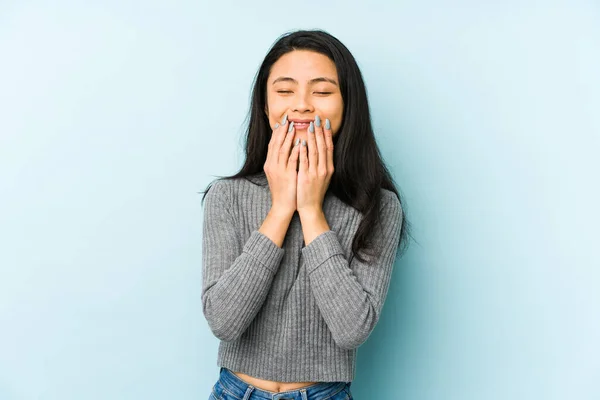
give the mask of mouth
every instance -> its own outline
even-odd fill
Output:
[[[312,120],[293,120],[292,118],[291,122],[294,122],[294,127],[297,131],[306,130],[307,130]]]
[[[304,123],[294,122],[294,127],[296,131],[307,130],[309,126],[309,123]]]

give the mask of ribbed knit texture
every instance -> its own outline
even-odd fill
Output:
[[[305,247],[300,218],[296,212],[292,218],[282,248],[258,231],[271,207],[271,196],[265,174],[252,176],[253,183],[243,179],[215,181],[206,195],[204,205],[202,261],[202,296],[203,312],[214,335],[221,340],[218,352],[217,365],[258,378],[284,382],[313,382],[354,381],[357,349],[368,337],[378,321],[388,289],[399,241],[402,218],[400,203],[393,192],[382,189],[382,219],[376,230],[374,239],[383,248],[376,256],[363,263],[353,258],[350,264],[352,240],[363,215],[328,192],[323,203],[323,211],[331,230],[322,233]]]

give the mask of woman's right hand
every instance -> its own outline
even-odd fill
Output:
[[[297,165],[299,157],[299,145],[293,146],[292,142],[295,130],[292,123],[288,123],[287,114],[281,124],[276,124],[271,136],[268,148],[267,158],[263,168],[265,172],[270,188],[272,204],[272,209],[277,209],[285,213],[293,214],[296,210],[297,182]]]

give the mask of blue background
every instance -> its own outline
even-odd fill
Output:
[[[378,143],[405,197],[416,240],[405,257],[397,261],[383,316],[369,340],[359,348],[357,376],[353,388],[356,399],[600,399],[600,336],[599,175],[600,113],[600,4],[593,1],[478,1],[328,2],[198,2],[179,0],[78,2],[2,1],[0,9],[0,399],[206,399],[217,376],[217,340],[211,333],[200,309],[202,208],[199,193],[215,176],[235,173],[243,161],[241,145],[252,80],[268,48],[281,33],[298,28],[324,28],[337,37],[355,54],[366,80]]]

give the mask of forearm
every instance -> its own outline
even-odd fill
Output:
[[[304,210],[299,213],[304,237],[305,246],[306,246],[322,233],[330,230],[329,225],[325,217],[325,215],[322,209],[315,209],[311,210]]]
[[[289,225],[293,215],[293,211],[284,210],[274,207],[268,213],[259,230],[263,234],[273,241],[278,247],[282,248],[285,237],[289,227]]]
[[[284,254],[281,245],[291,218],[277,212],[269,213],[258,230],[253,231],[248,239],[243,243],[237,224],[227,209],[220,207],[225,202],[218,198],[218,192],[212,194],[207,200],[203,238],[203,288],[202,295],[203,311],[211,329],[218,338],[225,341],[235,340],[242,335],[262,307]]]
[[[336,231],[331,230],[321,231],[324,226],[321,219],[316,217],[310,224],[311,219],[306,219],[307,224],[302,223],[306,238],[310,238],[317,232],[321,232],[302,249],[302,254],[314,297],[321,313],[338,346],[348,349],[356,348],[366,340],[378,321],[389,285],[401,232],[401,210],[399,201],[395,197],[382,210],[380,223],[374,226],[372,241],[379,249],[375,251],[376,255],[368,256],[363,262],[354,256],[350,262],[347,257],[351,257],[350,251],[346,252],[345,248],[350,249],[352,243],[344,243],[344,248]],[[344,238],[349,233],[345,231]]]
[[[204,314],[214,335],[223,341],[230,341],[239,338],[250,324],[264,303],[283,254],[283,250],[279,248],[260,232],[254,231],[246,243],[242,252],[224,272],[214,284],[206,289],[202,296]]]
[[[308,211],[304,211],[300,214],[305,243],[306,254],[309,258],[307,264],[311,286],[318,306],[335,340],[342,348],[354,348],[364,341],[376,322],[376,314],[365,291],[353,275],[345,258],[342,249],[339,244],[335,242],[335,234],[331,232],[322,209],[315,209]],[[322,253],[324,240],[328,241],[326,249],[330,253],[325,255]],[[309,246],[311,242],[325,232],[329,233],[319,238],[319,242]],[[315,254],[313,246],[318,246],[319,253]],[[328,263],[322,267],[319,263]],[[320,260],[323,255],[325,260]],[[317,256],[313,259],[309,256]]]
[[[320,311],[337,345],[346,349],[353,349],[358,347],[366,340],[376,324],[379,316],[380,307],[371,295],[364,289],[355,276],[343,254],[334,254],[323,263],[315,268],[310,268],[308,273],[313,295]]]

